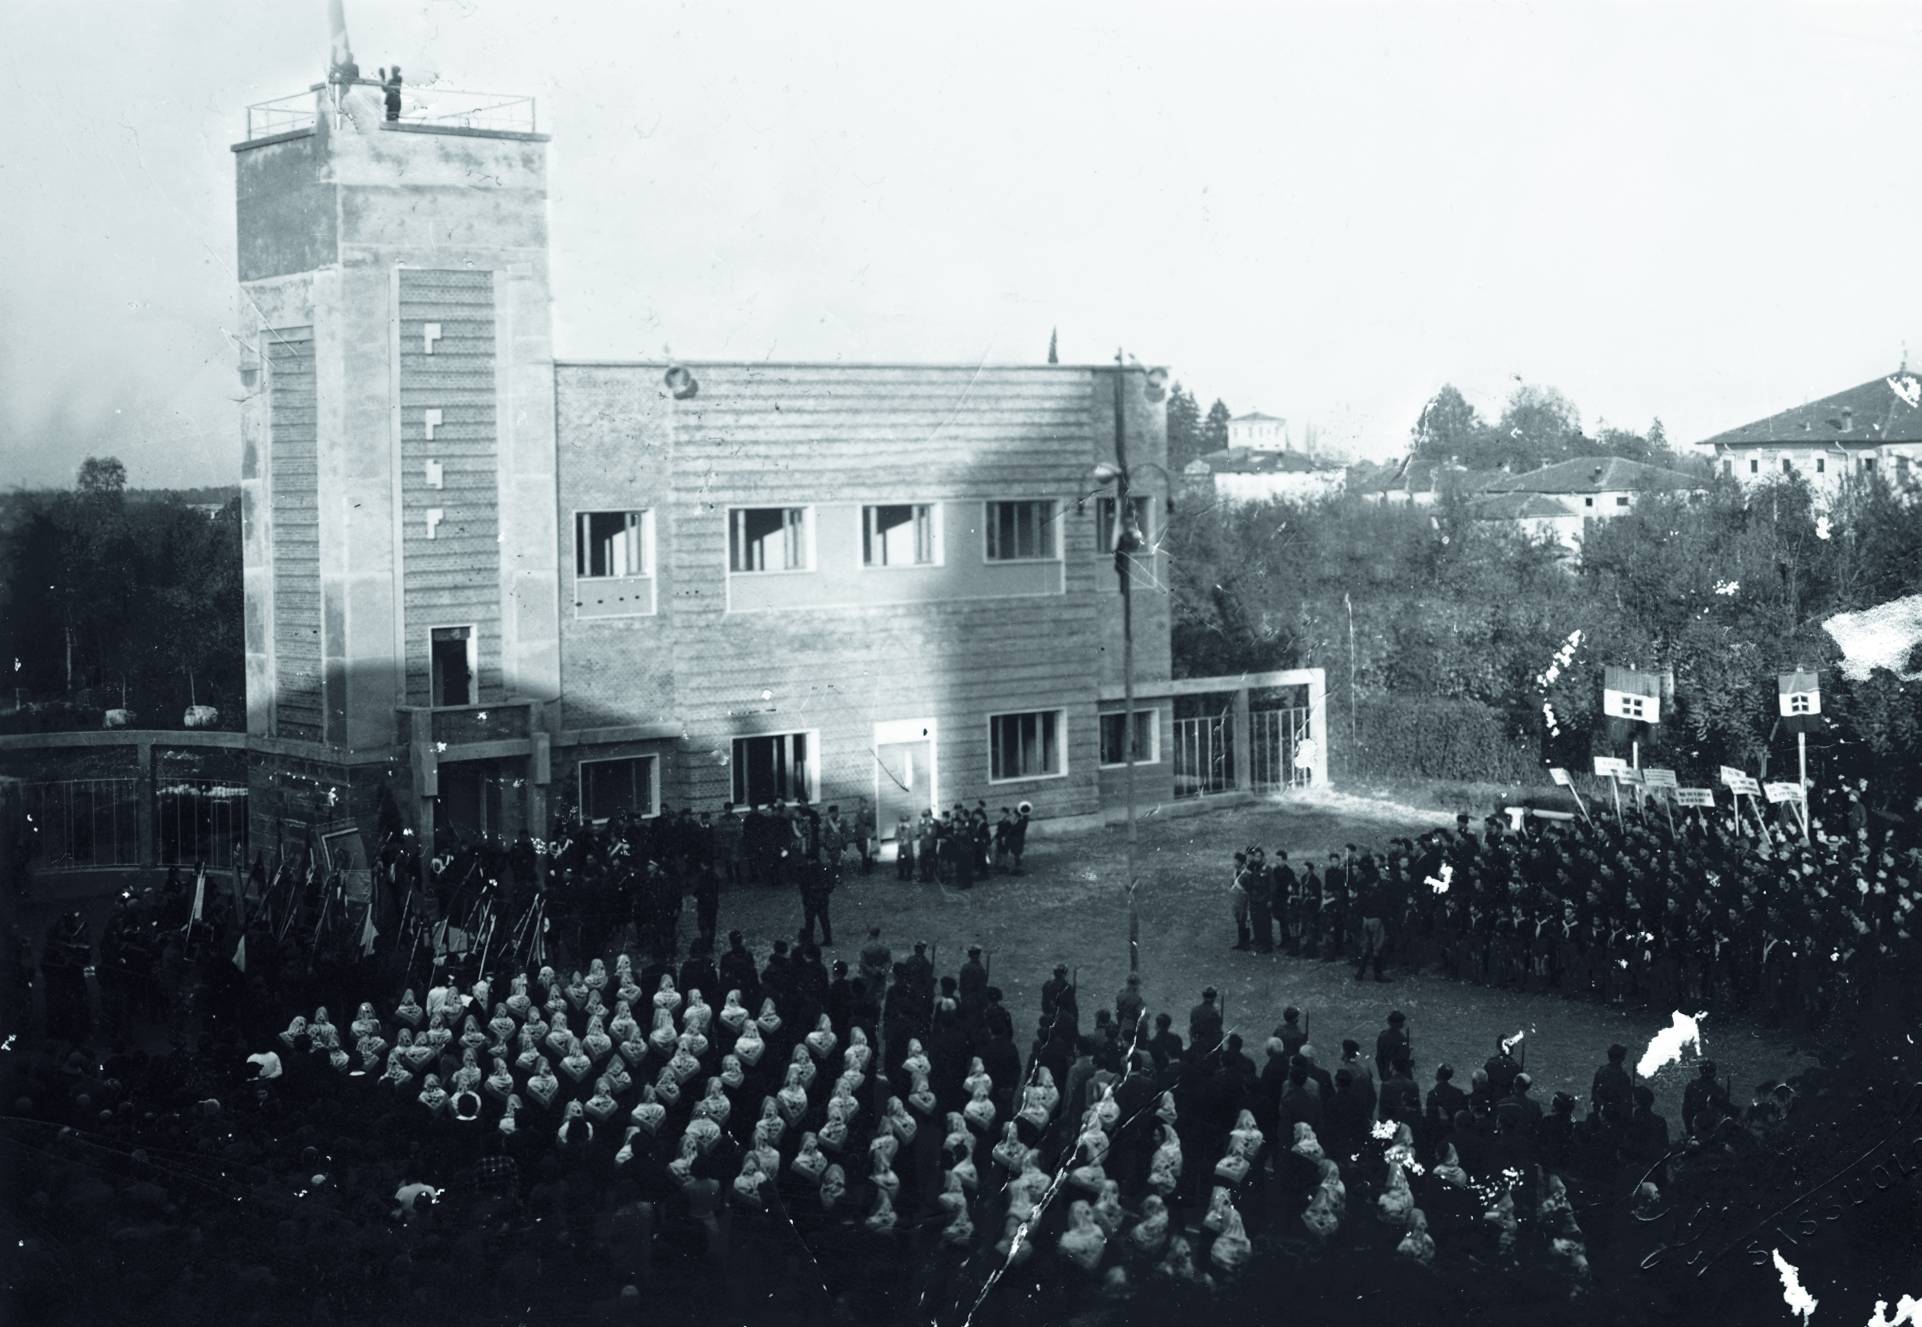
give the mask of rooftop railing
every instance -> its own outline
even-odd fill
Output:
[[[534,97],[447,89],[429,85],[403,86],[399,123],[431,128],[470,129],[496,132],[533,133],[537,131],[536,104]],[[385,121],[384,88],[378,80],[362,79],[349,83],[338,81],[314,85],[306,91],[250,105],[247,109],[247,141],[310,128],[321,105],[338,119],[344,116],[343,99],[350,96],[361,98],[371,118]]]

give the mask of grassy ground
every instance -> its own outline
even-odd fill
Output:
[[[1226,893],[1233,850],[1254,843],[1320,859],[1350,842],[1367,846],[1452,821],[1457,802],[1425,807],[1325,793],[1179,818],[1143,817],[1139,830],[1141,970],[1150,1012],[1168,1010],[1185,1036],[1187,1011],[1210,983],[1223,993],[1228,1028],[1240,1031],[1255,1059],[1286,1004],[1302,1007],[1324,1062],[1337,1058],[1340,1039],[1353,1036],[1372,1058],[1373,1038],[1391,1007],[1408,1014],[1424,1089],[1439,1061],[1454,1063],[1460,1082],[1492,1052],[1497,1037],[1528,1031],[1526,1062],[1542,1101],[1559,1089],[1582,1095],[1611,1041],[1629,1045],[1632,1062],[1669,1019],[1669,1010],[1627,1010],[1553,996],[1532,996],[1391,970],[1391,984],[1357,983],[1346,965],[1232,951],[1234,928]],[[895,881],[892,864],[877,864],[871,876],[853,875],[832,900],[837,945],[827,952],[855,964],[869,925],[878,925],[898,958],[923,939],[936,951],[938,972],[955,972],[972,942],[988,951],[992,982],[1003,989],[1024,1050],[1039,1008],[1039,989],[1058,961],[1077,968],[1084,1012],[1111,1006],[1128,970],[1123,834],[1119,828],[1070,834],[1051,832],[1044,822],[1033,828],[1025,877],[999,876],[969,892]],[[1718,1015],[1704,1021],[1704,1048],[1741,1092],[1814,1063],[1787,1036],[1743,1019]],[[775,935],[792,935],[801,917],[792,893],[750,888],[722,896],[721,929],[742,929],[762,952]],[[1694,1062],[1664,1070],[1653,1081],[1664,1109],[1673,1115]]]

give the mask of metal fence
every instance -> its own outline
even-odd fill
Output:
[[[527,133],[536,132],[536,106],[534,97],[406,85],[402,91],[400,122],[444,127]],[[363,79],[351,85],[338,83],[250,105],[247,109],[247,138],[251,140],[313,128],[317,111],[316,92],[323,92],[331,115],[342,116],[340,97],[350,94],[360,99],[353,105],[365,105],[373,121],[384,119],[384,91],[379,81]]]
[[[157,864],[164,866],[179,865],[191,866],[203,862],[217,869],[229,869],[246,850],[248,826],[248,788],[210,779],[176,779],[155,788],[154,832]]]
[[[1236,787],[1231,719],[1227,716],[1217,715],[1197,718],[1178,718],[1173,721],[1175,751],[1174,768],[1174,794],[1178,799],[1231,791]]]
[[[1311,735],[1310,720],[1311,711],[1306,707],[1251,710],[1250,715],[1250,774],[1252,787],[1257,791],[1270,791],[1281,788],[1308,786],[1313,776],[1310,769],[1296,767],[1295,758],[1300,743]]]
[[[138,865],[140,861],[138,780],[133,778],[36,781],[25,785],[24,798],[34,866],[38,871]]]

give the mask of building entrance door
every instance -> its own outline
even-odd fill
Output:
[[[932,720],[878,722],[875,732],[876,792],[876,834],[885,841],[895,837],[897,823],[904,817],[912,824],[918,823],[922,813],[936,806],[935,730]]]
[[[438,778],[439,792],[435,826],[451,831],[459,841],[471,842],[482,836],[512,837],[519,829],[519,804],[509,790],[512,782],[500,762],[487,760],[450,762],[439,765]]]

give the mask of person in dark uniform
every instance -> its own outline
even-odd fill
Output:
[[[911,988],[924,1005],[932,1002],[935,983],[934,967],[926,952],[926,941],[915,941],[912,955],[903,964]]]
[[[1025,843],[1032,811],[1032,804],[1024,800],[1016,808],[1016,817],[1010,830],[1008,838],[1009,850],[1012,863],[1011,874],[1018,876],[1023,874],[1022,862],[1025,851]]]
[[[696,870],[693,889],[695,901],[698,935],[710,952],[716,936],[720,879],[717,870],[711,862],[701,864]]]
[[[1276,848],[1270,870],[1271,912],[1280,929],[1280,943],[1286,945],[1291,954],[1298,952],[1298,930],[1300,922],[1300,905],[1298,895],[1298,882],[1285,849]]]
[[[742,933],[737,930],[729,932],[729,950],[720,959],[718,975],[722,994],[729,990],[740,990],[742,1003],[751,1010],[758,1010],[760,979],[751,953],[747,950]]]
[[[1437,1067],[1434,1077],[1434,1085],[1427,1094],[1425,1116],[1433,1138],[1437,1139],[1445,1135],[1451,1127],[1456,1114],[1469,1109],[1469,1095],[1452,1083],[1454,1072],[1451,1065],[1444,1063]]]
[[[1275,947],[1272,921],[1274,900],[1273,879],[1260,848],[1251,849],[1250,870],[1246,886],[1248,895],[1250,925],[1255,952],[1272,953]]]
[[[898,882],[910,882],[914,877],[914,847],[915,827],[907,815],[903,814],[897,822],[895,831],[896,853],[896,873]]]
[[[1632,1107],[1632,1080],[1625,1067],[1627,1047],[1614,1043],[1607,1050],[1607,1062],[1596,1070],[1592,1081],[1590,1101],[1591,1109],[1597,1111],[1608,1110],[1617,1111],[1625,1118]]]
[[[1212,1054],[1222,1041],[1223,1021],[1221,1010],[1217,1002],[1217,990],[1211,986],[1203,990],[1200,1003],[1192,1008],[1189,1018],[1189,1046],[1204,1054]]]
[[[829,910],[829,901],[832,889],[832,876],[820,863],[803,860],[797,868],[803,911],[803,933],[812,941],[815,924],[819,922],[823,943],[830,946],[834,944]]]
[[[1378,1078],[1385,1081],[1395,1060],[1402,1056],[1412,1057],[1412,1043],[1406,1024],[1406,1017],[1400,1010],[1390,1011],[1386,1021],[1387,1025],[1378,1035],[1375,1056],[1375,1060]]]
[[[986,993],[988,982],[987,970],[981,960],[983,951],[979,945],[971,945],[967,952],[967,959],[959,970],[959,1001],[964,1021],[972,1020],[987,1003]]]
[[[1712,1102],[1726,1115],[1729,1104],[1729,1094],[1727,1086],[1716,1079],[1717,1067],[1713,1060],[1704,1060],[1700,1066],[1697,1079],[1691,1081],[1685,1088],[1682,1109],[1682,1123],[1685,1136],[1697,1136],[1708,1106]]]
[[[1051,979],[1044,983],[1041,989],[1041,1017],[1044,1024],[1051,1024],[1055,1017],[1060,996],[1071,989],[1069,978],[1069,967],[1064,964],[1056,964]]]
[[[1386,943],[1385,917],[1387,909],[1382,885],[1370,860],[1355,876],[1356,885],[1354,897],[1360,918],[1360,934],[1357,957],[1356,980],[1363,980],[1367,968],[1372,964],[1375,981],[1385,981],[1383,962]]]

